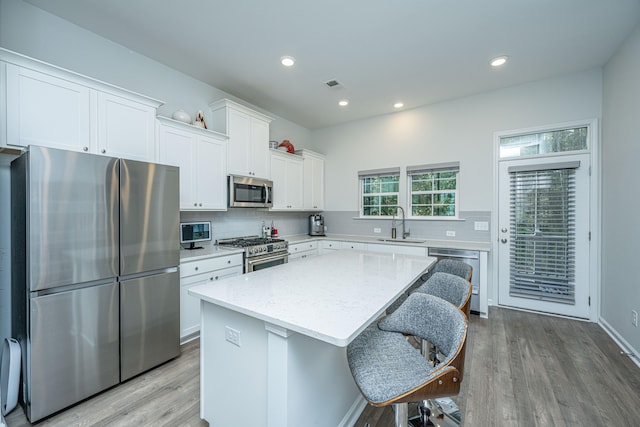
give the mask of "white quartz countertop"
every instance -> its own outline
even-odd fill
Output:
[[[190,250],[181,248],[180,253],[180,263],[195,261],[210,258],[230,255],[239,253],[243,253],[244,249],[242,248],[235,248],[213,245],[207,245],[200,249],[196,249]]]
[[[439,240],[416,238],[410,238],[404,241],[400,239],[392,241],[383,237],[373,237],[357,235],[328,234],[325,236],[291,235],[282,237],[292,244],[308,241],[320,241],[324,240],[341,241],[358,242],[370,244],[375,244],[404,245],[422,247],[443,248],[473,250],[490,252],[492,243],[486,242],[451,240]],[[385,239],[384,241],[379,239]]]
[[[346,346],[368,325],[380,316],[389,305],[420,276],[436,262],[436,258],[393,254],[386,254],[355,251],[338,251],[302,260],[190,288],[188,294],[203,300],[262,320],[268,323],[324,341],[337,346]]]

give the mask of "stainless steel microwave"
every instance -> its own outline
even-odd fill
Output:
[[[235,175],[228,176],[229,189],[228,194],[229,207],[272,207],[272,196],[273,182],[269,180]]]

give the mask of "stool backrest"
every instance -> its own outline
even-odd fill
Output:
[[[422,293],[416,292],[409,296],[405,302],[395,311],[381,320],[378,325],[380,329],[412,335],[422,338],[436,345],[445,358],[440,362],[444,366],[451,364],[462,353],[458,366],[454,365],[461,373],[464,365],[464,346],[466,338],[468,320],[466,316],[460,309],[439,297]]]
[[[440,259],[436,264],[433,270],[435,274],[435,272],[442,272],[456,275],[465,279],[466,280],[471,281],[473,271],[472,266],[462,261],[451,259]]]
[[[452,274],[440,272],[435,272],[428,280],[413,292],[425,293],[439,297],[458,307],[468,316],[470,309],[470,302],[472,291],[472,286],[470,282],[458,276]]]

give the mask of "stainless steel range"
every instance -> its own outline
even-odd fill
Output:
[[[269,238],[262,238],[258,236],[246,236],[246,237],[223,239],[218,240],[218,245],[228,246],[240,248],[244,248],[244,272],[247,273],[278,265],[280,265],[288,262],[288,243],[285,239]]]

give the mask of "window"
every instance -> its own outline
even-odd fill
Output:
[[[409,217],[444,218],[457,218],[459,209],[458,184],[459,162],[452,162],[440,164],[413,166],[407,167],[407,171],[409,195]]]
[[[399,188],[400,168],[390,168],[365,171],[358,172],[360,183],[360,213],[361,217],[392,216],[396,211],[396,207],[399,203]]]
[[[583,126],[574,128],[564,129],[528,134],[503,137],[500,138],[500,158],[542,155],[552,153],[586,150],[588,146],[587,140],[588,136],[588,127]]]
[[[575,303],[575,171],[580,162],[567,162],[539,167],[509,167],[510,183],[510,217],[511,239],[510,256],[511,260],[510,283],[510,295],[571,304]]]

